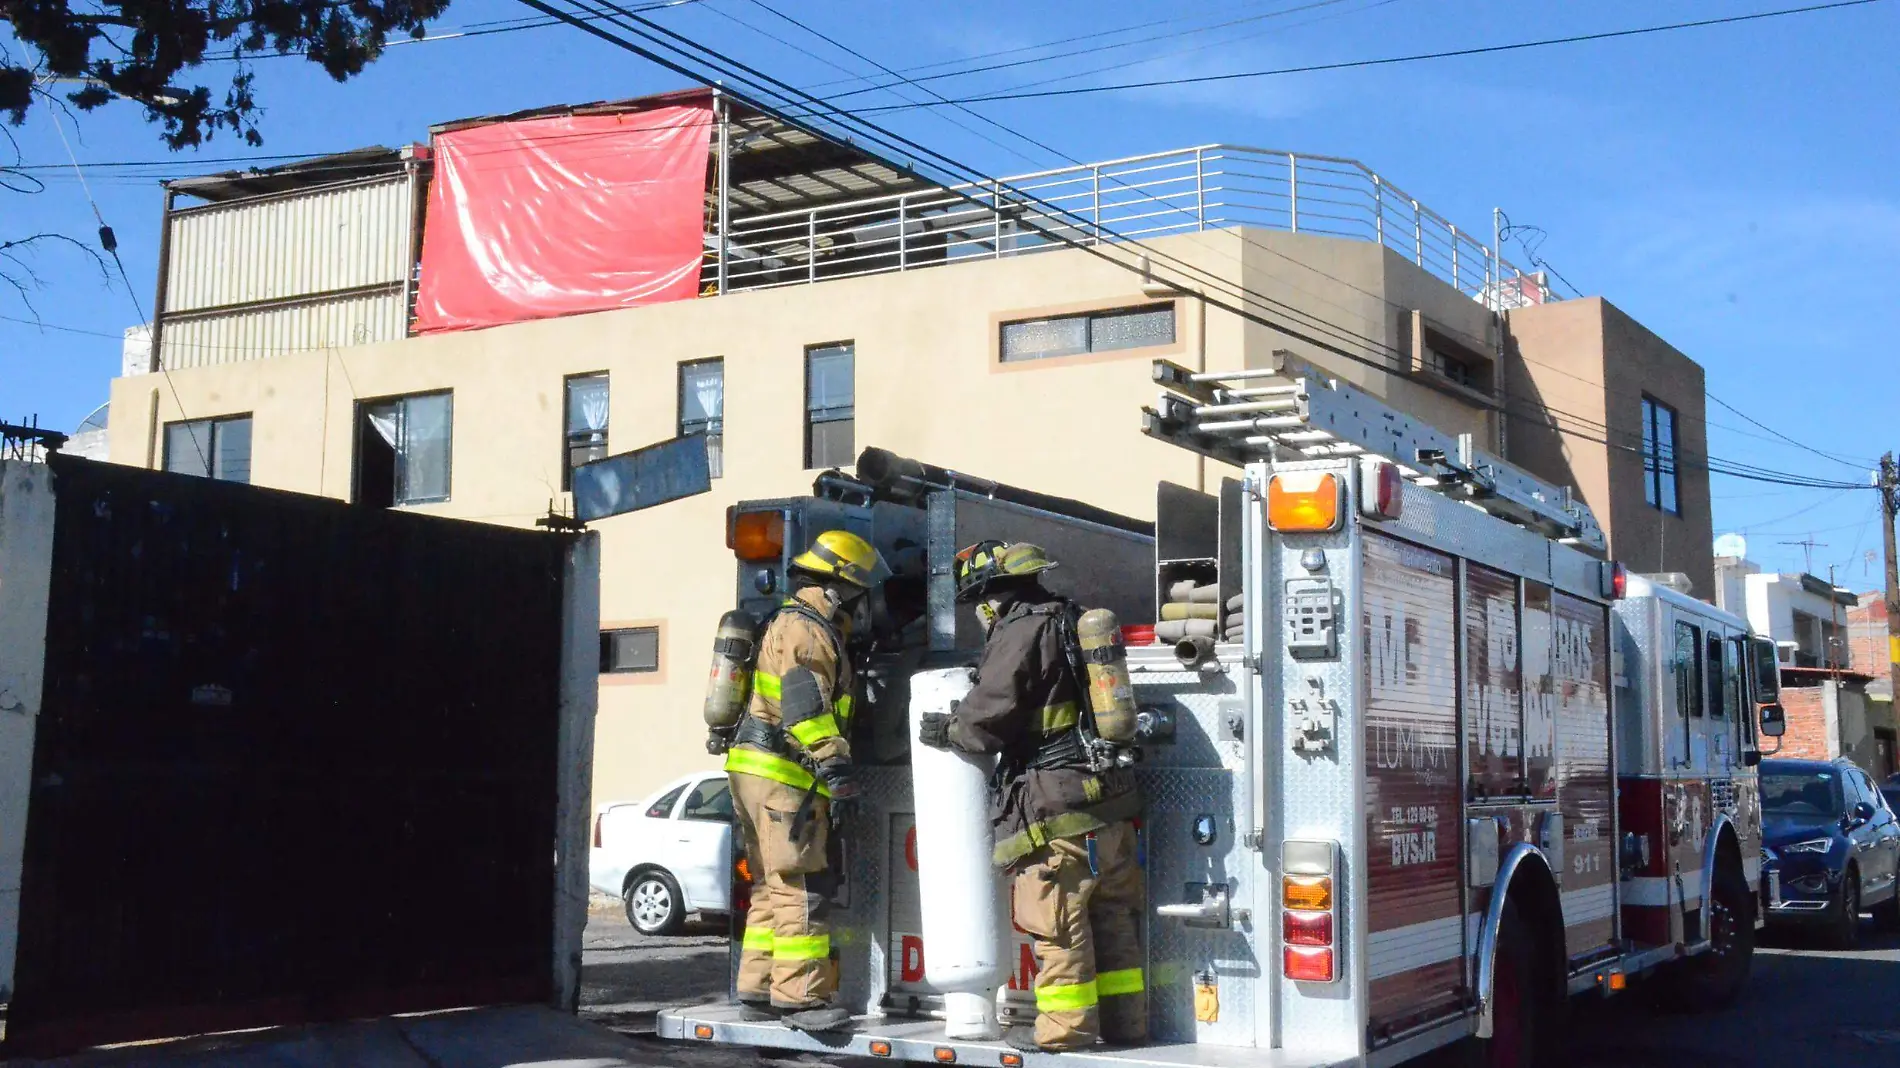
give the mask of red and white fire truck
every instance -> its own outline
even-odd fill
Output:
[[[867,788],[839,825],[834,930],[846,1004],[860,1017],[848,1034],[808,1035],[711,1005],[661,1013],[662,1037],[953,1064],[1388,1065],[1470,1039],[1491,1065],[1534,1065],[1554,1040],[1568,996],[1615,993],[1646,974],[1688,1007],[1721,1005],[1744,985],[1762,912],[1757,736],[1780,734],[1773,651],[1743,620],[1601,559],[1605,538],[1589,510],[1569,495],[1283,354],[1270,368],[1208,375],[1157,362],[1162,399],[1146,413],[1146,433],[1239,469],[1215,494],[1162,485],[1154,528],[882,455],[804,498],[741,504],[730,519],[743,599],[771,597],[802,537],[841,522],[876,540],[922,609],[921,619],[884,648],[860,725]],[[959,543],[986,536],[1049,542],[1075,597],[1145,623],[1173,582],[1218,583],[1222,605],[1239,596],[1242,641],[1130,646],[1127,659],[1140,709],[1151,1046],[1064,1054],[1019,1053],[998,1042],[950,1038],[925,966],[904,713],[906,672],[968,658],[981,640],[951,602],[946,561]],[[1001,1015],[1033,1014],[1033,958],[1018,938],[996,983]],[[969,931],[970,944],[1011,941],[1011,932]]]

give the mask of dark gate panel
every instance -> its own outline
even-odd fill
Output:
[[[8,1021],[9,1049],[47,1048],[231,1027],[549,997],[551,977],[564,538],[387,511],[201,479],[56,458],[57,510],[44,708],[38,728],[23,885],[17,986]]]

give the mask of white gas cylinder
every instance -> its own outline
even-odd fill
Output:
[[[919,672],[911,677],[910,726],[917,857],[926,983],[945,994],[947,1038],[980,1040],[1000,1037],[993,995],[1008,973],[999,932],[1003,924],[996,879],[991,865],[992,837],[988,816],[987,782],[996,759],[934,749],[918,742],[919,727],[925,713],[947,713],[971,688],[974,674],[967,667]]]

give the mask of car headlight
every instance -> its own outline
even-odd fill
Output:
[[[1826,853],[1831,849],[1832,840],[1828,838],[1816,838],[1785,845],[1780,850],[1785,853]]]
[[[1761,861],[1764,864],[1772,863],[1779,859],[1778,854],[1771,848],[1764,846],[1760,849]]]

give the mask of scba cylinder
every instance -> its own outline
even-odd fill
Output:
[[[1134,698],[1118,621],[1114,614],[1105,609],[1094,609],[1082,614],[1076,624],[1077,636],[1085,663],[1089,684],[1088,697],[1098,733],[1104,740],[1125,746],[1135,739],[1138,708]]]
[[[949,714],[973,684],[973,674],[967,667],[920,672],[911,677],[911,750],[917,855],[926,983],[946,995],[948,1038],[992,1039],[1000,1035],[993,996],[1007,973],[1000,931],[1004,922],[991,861],[992,839],[988,817],[987,784],[995,758],[934,749],[919,742],[920,724],[927,713]]]
[[[757,638],[757,621],[746,612],[735,610],[724,614],[719,621],[714,644],[714,652],[703,709],[703,716],[707,727],[714,730],[729,730],[737,724],[750,691],[750,670]]]

